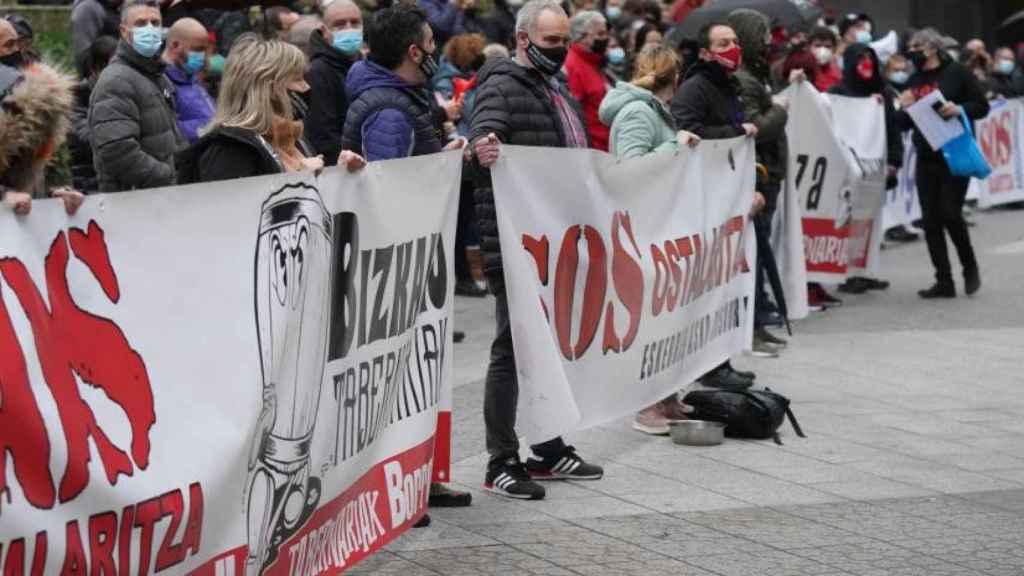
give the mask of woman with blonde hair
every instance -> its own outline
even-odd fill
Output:
[[[619,159],[633,158],[654,152],[677,151],[680,144],[695,146],[700,140],[695,134],[678,130],[667,105],[678,87],[680,78],[678,57],[673,49],[663,46],[650,46],[642,51],[636,58],[632,82],[620,82],[606,96],[602,102],[599,111],[600,120],[611,128],[610,141],[610,152]]]
[[[610,152],[620,160],[639,157],[651,153],[679,151],[680,146],[695,147],[701,139],[690,132],[677,130],[675,122],[668,108],[668,104],[677,89],[680,80],[679,59],[674,50],[660,45],[647,47],[636,57],[633,78],[630,83],[620,82],[606,95],[598,111],[601,121],[610,126]],[[673,395],[644,409],[636,415],[632,428],[648,434],[663,435],[669,432],[668,421],[686,419],[685,406]]]
[[[185,152],[179,160],[179,183],[206,182],[280,173],[322,169],[324,165],[322,157],[313,155],[312,150],[302,141],[303,123],[295,118],[290,92],[304,92],[310,88],[304,79],[306,56],[295,46],[276,40],[262,40],[255,36],[238,38],[226,61],[215,115],[199,141]],[[338,161],[353,171],[366,163],[356,154],[343,152]]]

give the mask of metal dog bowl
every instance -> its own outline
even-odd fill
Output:
[[[695,446],[711,446],[720,444],[724,441],[725,423],[697,420],[680,420],[669,422],[671,440],[676,444]]]

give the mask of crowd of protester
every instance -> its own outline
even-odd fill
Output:
[[[885,104],[890,187],[903,160],[903,132],[914,130],[922,228],[936,275],[935,284],[919,293],[922,298],[948,298],[957,294],[944,237],[951,237],[962,265],[966,294],[978,291],[981,280],[963,210],[969,180],[951,175],[940,154],[931,150],[904,110],[936,88],[950,101],[939,112],[945,117],[984,118],[993,99],[1024,96],[1024,73],[1017,62],[1023,51],[1003,45],[990,52],[980,40],[960,44],[932,29],[903,33],[899,53],[882,55],[871,46],[877,33],[868,14],[852,14],[785,31],[760,12],[737,9],[726,20],[705,25],[696,38],[680,38],[670,30],[700,2],[644,0],[496,0],[486,12],[473,0],[423,0],[367,6],[348,0],[326,0],[305,11],[282,5],[256,12],[188,8],[189,2],[160,3],[149,0],[77,0],[72,13],[72,44],[78,81],[38,61],[30,23],[16,16],[0,20],[0,192],[17,213],[28,214],[33,196],[59,195],[72,213],[84,195],[318,169],[338,163],[355,172],[370,162],[462,149],[466,158],[457,233],[457,294],[475,297],[493,294],[496,304],[496,333],[486,378],[484,411],[490,460],[484,480],[490,490],[515,498],[544,498],[543,479],[599,479],[604,473],[559,438],[531,446],[533,456],[523,462],[515,429],[517,394],[516,366],[489,170],[504,144],[607,150],[619,160],[700,145],[701,140],[752,137],[761,171],[751,213],[759,233],[767,235],[786,180],[788,100],[779,94],[791,83],[809,82],[822,92],[878,99]],[[754,355],[776,356],[788,343],[769,330],[785,322],[765,285],[763,266],[758,263]],[[685,418],[686,408],[674,395],[638,413],[633,427],[650,434],[666,434],[669,420]],[[67,134],[74,188],[47,189],[38,174]],[[701,378],[703,385],[725,389],[748,389],[756,377],[725,362]],[[887,281],[853,277],[838,288],[847,294],[887,288]],[[807,288],[812,307],[838,306],[841,300],[814,283]],[[468,495],[433,488],[433,505],[467,505]],[[917,234],[903,228],[887,231],[889,240],[910,241]]]

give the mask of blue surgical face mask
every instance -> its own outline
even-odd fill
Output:
[[[346,55],[351,55],[356,53],[362,48],[363,42],[363,33],[361,28],[359,29],[352,29],[337,31],[333,33],[332,40],[333,47],[338,51]]]
[[[906,71],[901,70],[899,71],[895,71],[890,74],[889,77],[890,82],[897,85],[905,85],[908,81],[911,75]]]
[[[158,54],[163,43],[163,33],[161,28],[151,25],[141,27],[134,27],[132,30],[132,47],[138,54],[146,58],[151,58]]]
[[[621,17],[622,11],[621,7],[617,6],[608,6],[605,11],[606,15],[609,20],[614,21]]]
[[[610,64],[615,65],[622,63],[625,59],[625,53],[624,49],[620,47],[616,47],[609,50],[606,54],[607,60]]]
[[[857,43],[866,44],[872,42],[872,35],[870,31],[864,30],[859,30],[856,34],[856,39]]]
[[[1015,62],[1012,60],[1005,59],[1001,59],[996,62],[995,69],[996,72],[1003,75],[1008,75],[1012,74],[1015,68]]]
[[[205,52],[197,51],[188,51],[184,68],[189,74],[194,75],[201,71],[205,67],[206,57]]]

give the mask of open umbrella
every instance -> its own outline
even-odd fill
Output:
[[[1024,10],[1021,10],[1008,18],[1002,22],[997,30],[997,36],[1001,44],[1012,45],[1020,41],[1024,41]]]
[[[689,13],[683,21],[670,34],[669,42],[686,38],[695,39],[703,26],[710,22],[724,20],[734,10],[744,8],[757,10],[772,20],[773,24],[787,28],[797,28],[802,27],[810,20],[814,18],[815,11],[811,10],[806,15],[792,0],[715,0]]]

